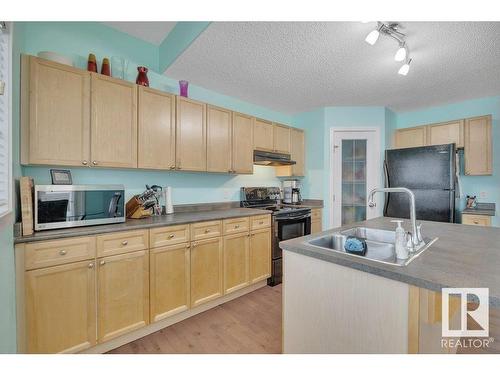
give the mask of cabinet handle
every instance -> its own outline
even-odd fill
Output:
[[[90,269],[94,268],[94,263],[89,263],[88,268]]]
[[[171,234],[167,237],[170,239],[174,238],[175,236],[175,234]]]
[[[103,260],[101,260],[100,263],[101,266],[105,265],[106,262]]]
[[[247,237],[250,237],[250,234],[247,234]]]
[[[188,243],[186,246],[186,248],[190,248],[191,247]]]
[[[479,224],[479,222],[478,221],[474,221],[473,220],[474,224]]]
[[[65,250],[61,250],[60,249],[59,254],[63,256],[67,254],[67,251]]]
[[[98,162],[96,161],[92,161],[92,163],[94,166],[98,165]]]
[[[205,232],[205,233],[209,233],[210,231],[210,229],[206,229]]]
[[[125,241],[122,241],[122,245],[124,246],[128,245],[128,241],[127,240],[123,240]]]
[[[175,165],[171,165],[169,168],[172,170],[174,170],[176,168]]]
[[[262,221],[260,221],[259,224],[261,225],[265,222]]]
[[[191,246],[191,247],[195,248],[193,247],[196,247],[197,244],[196,243],[192,243]]]
[[[85,160],[83,160],[82,163],[84,165],[88,165],[88,162]]]
[[[239,225],[235,225],[234,228],[236,229],[240,227]]]

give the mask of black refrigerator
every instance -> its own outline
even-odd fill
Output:
[[[404,187],[410,189],[415,195],[416,216],[417,220],[426,220],[444,222],[455,222],[456,153],[455,144],[442,145],[386,150],[384,167],[385,171],[385,187]],[[409,218],[409,199],[406,194],[398,193],[387,193],[384,208],[384,216],[403,218]]]

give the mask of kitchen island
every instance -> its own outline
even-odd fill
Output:
[[[409,264],[403,267],[375,262],[361,257],[349,255],[310,245],[308,241],[357,226],[388,230],[394,230],[395,224],[382,217],[279,243],[284,251],[284,284],[283,288],[284,330],[284,353],[393,353],[454,352],[448,348],[443,348],[441,344],[441,287],[489,288],[489,308],[498,308],[500,303],[500,228],[480,227],[423,221],[422,233],[426,237],[438,237],[437,241]],[[409,221],[404,221],[404,228],[410,228]],[[458,313],[450,318],[452,322],[457,319]]]

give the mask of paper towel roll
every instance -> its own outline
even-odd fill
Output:
[[[172,195],[171,197],[172,191],[172,187],[168,186],[165,186],[162,191],[164,196],[165,206],[165,210],[166,214],[170,214],[174,213],[174,211],[172,201]]]

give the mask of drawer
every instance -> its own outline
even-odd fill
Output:
[[[140,230],[136,231],[130,231],[118,232],[110,234],[97,236],[97,257],[101,257],[126,253],[136,251],[148,249],[149,245],[148,230]]]
[[[222,235],[222,224],[220,220],[216,221],[202,222],[199,223],[191,224],[191,241],[200,240],[208,238],[218,237]]]
[[[248,232],[249,230],[249,217],[240,217],[242,218],[229,219],[223,220],[223,235],[230,234],[244,232]]]
[[[322,209],[316,208],[318,209],[312,209],[311,212],[311,220],[317,220],[322,218]]]
[[[491,226],[491,218],[490,216],[480,215],[462,214],[462,224],[474,225],[483,226]]]
[[[250,217],[250,226],[251,230],[254,230],[269,227],[271,226],[271,215],[258,215],[260,216],[256,216]]]
[[[38,242],[25,244],[25,269],[29,270],[86,260],[95,258],[96,254],[96,237],[88,236],[90,237],[76,237],[60,240]]]
[[[150,247],[153,248],[176,244],[182,243],[190,241],[189,225],[187,224],[185,225],[178,225],[158,228],[154,228],[150,230]]]

